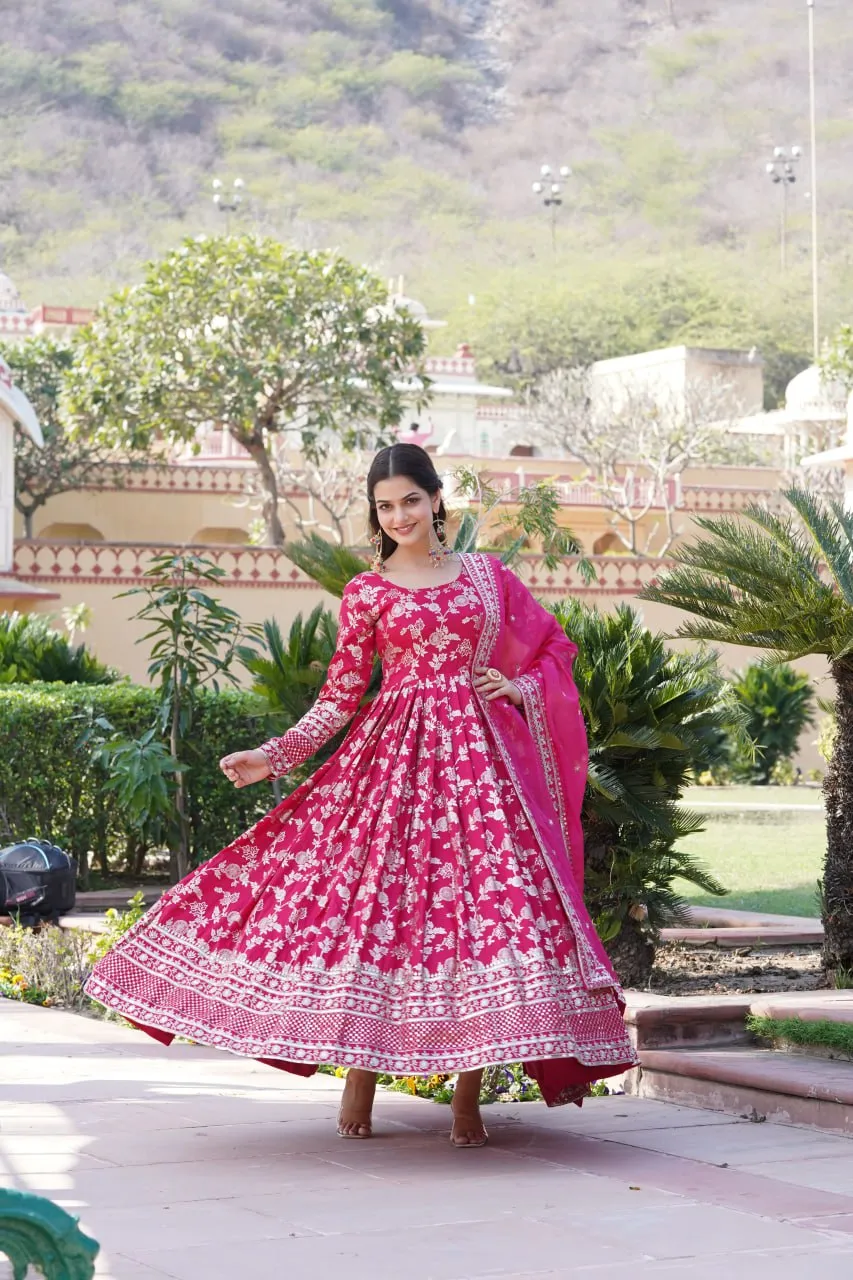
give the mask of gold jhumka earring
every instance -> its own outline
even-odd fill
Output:
[[[435,518],[430,531],[430,540],[429,557],[433,568],[438,569],[445,558],[453,552],[445,544],[446,534],[445,521]]]
[[[374,572],[381,573],[384,571],[384,562],[382,558],[382,531],[378,531],[371,536],[370,541],[375,548],[375,552],[371,567]]]

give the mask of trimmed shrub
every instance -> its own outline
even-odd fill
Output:
[[[23,615],[16,613],[0,613],[0,684],[44,682],[103,684],[118,680],[118,673],[102,663],[82,644],[72,646],[65,635],[51,627],[49,619],[43,615]]]
[[[750,665],[733,681],[736,694],[744,710],[746,731],[756,748],[754,757],[733,745],[731,772],[736,781],[763,785],[785,778],[784,767],[796,753],[799,737],[804,728],[813,724],[814,690],[807,675],[787,663],[759,662]]]
[[[52,840],[76,857],[85,883],[91,854],[102,873],[113,871],[138,837],[115,795],[104,790],[104,775],[94,763],[83,739],[99,718],[109,721],[116,731],[133,739],[152,726],[158,705],[156,693],[149,688],[124,683],[106,686],[68,685],[0,685],[0,738],[8,748],[0,757],[0,833],[7,840],[36,836]],[[202,691],[194,727],[192,756],[186,760],[192,860],[195,865],[213,855],[266,812],[273,803],[272,788],[267,785],[236,791],[218,769],[218,759],[229,751],[255,745],[269,735],[269,724],[257,698],[241,690]]]

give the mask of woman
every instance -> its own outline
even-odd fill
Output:
[[[86,989],[167,1044],[177,1033],[305,1075],[324,1062],[349,1067],[337,1129],[343,1138],[368,1138],[377,1070],[403,1075],[457,1073],[451,1140],[456,1147],[481,1147],[488,1138],[477,1106],[483,1067],[522,1059],[550,1106],[583,1099],[593,1080],[627,1070],[636,1060],[622,1020],[623,996],[583,904],[580,811],[588,765],[585,732],[571,671],[576,648],[509,569],[485,554],[452,554],[445,545],[441,482],[427,453],[416,445],[396,444],[376,455],[367,482],[375,565],[348,584],[342,601],[337,648],[324,686],[313,708],[281,738],[224,757],[220,767],[237,788],[283,775],[309,758],[355,715],[350,732],[337,752],[270,814],[169,892],[99,963]],[[383,661],[380,694],[359,710],[377,654]]]

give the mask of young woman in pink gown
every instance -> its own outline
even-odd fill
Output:
[[[451,554],[444,545],[441,483],[428,454],[416,445],[397,444],[376,455],[367,483],[376,562],[347,585],[342,602],[336,652],[317,702],[295,727],[260,748],[226,755],[220,766],[237,787],[283,775],[306,760],[355,716],[343,745],[309,779],[256,825],[174,887],[96,966],[87,992],[165,1043],[178,1034],[308,1076],[323,1062],[349,1067],[338,1126],[342,1138],[369,1138],[376,1072],[409,1075],[457,1072],[451,1140],[457,1147],[481,1146],[487,1138],[477,1105],[482,1072],[487,1065],[522,1061],[550,1106],[583,1099],[594,1080],[623,1072],[637,1061],[622,1020],[623,995],[583,903],[581,808],[587,768],[586,736],[571,670],[576,648],[510,570],[486,554]],[[382,689],[359,710],[377,655],[382,661]]]

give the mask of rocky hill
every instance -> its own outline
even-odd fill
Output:
[[[3,173],[0,195],[1,262],[30,301],[90,303],[182,234],[210,231],[223,221],[210,202],[210,179],[244,179],[248,198],[231,223],[310,245],[334,244],[387,275],[402,273],[434,310],[455,316],[448,341],[468,322],[468,299],[550,290],[595,268],[616,293],[638,262],[686,264],[685,269],[771,294],[780,317],[796,311],[799,342],[807,335],[808,162],[791,199],[791,271],[778,280],[778,197],[763,169],[774,144],[808,143],[807,8],[801,0],[552,0],[240,0],[12,0],[0,49],[0,121]],[[853,29],[848,0],[817,0],[823,274],[828,321],[843,315],[851,281],[850,210],[853,205]],[[557,221],[557,252],[552,251],[547,212],[534,199],[530,186],[543,159],[573,166]],[[713,318],[701,332],[722,330]]]

